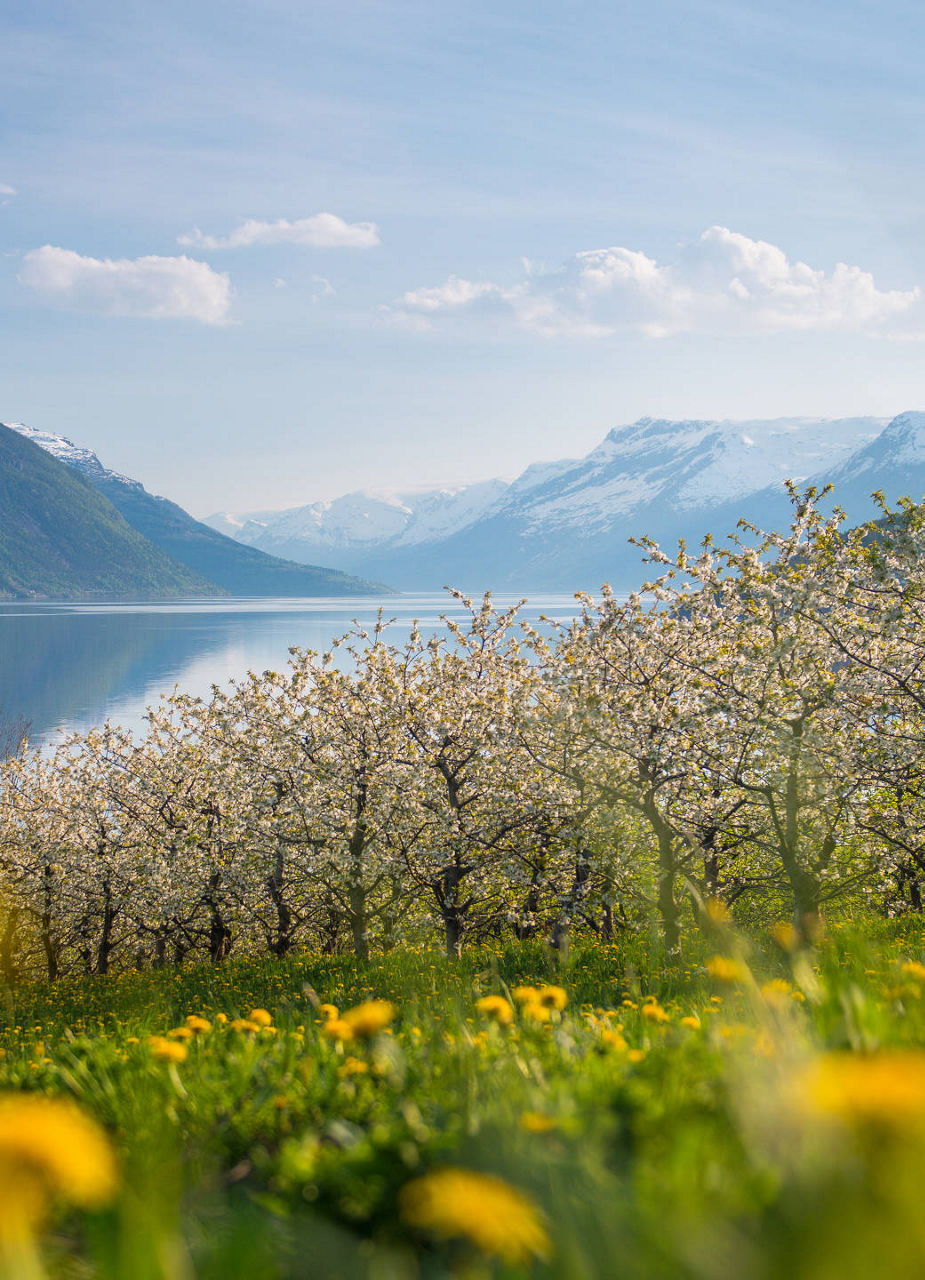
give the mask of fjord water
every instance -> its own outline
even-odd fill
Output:
[[[443,593],[364,598],[246,599],[157,603],[102,603],[8,602],[0,604],[0,722],[28,721],[30,747],[45,747],[67,732],[83,731],[108,719],[136,730],[142,725],[145,709],[176,688],[205,697],[213,684],[224,685],[248,672],[284,669],[290,645],[322,651],[357,622],[366,629],[374,625],[380,608],[389,624],[385,639],[399,645],[407,636],[414,618],[426,633],[446,633],[441,614],[462,620],[466,612],[454,599]],[[535,624],[543,616],[565,622],[576,614],[576,603],[571,594],[531,598],[519,616]],[[495,596],[498,609],[517,602],[518,596]],[[335,651],[340,666],[351,664],[344,648]]]

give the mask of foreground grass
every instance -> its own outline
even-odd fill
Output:
[[[360,969],[349,957],[301,956],[7,990],[0,1079],[3,1089],[72,1098],[110,1134],[119,1154],[118,1192],[111,1206],[83,1213],[58,1203],[45,1224],[41,1263],[50,1274],[142,1280],[181,1277],[366,1277],[389,1280],[447,1276],[666,1277],[850,1277],[925,1274],[925,1231],[919,1200],[925,1164],[925,973],[921,925],[871,934],[836,928],[815,953],[794,952],[758,938],[747,948],[722,925],[678,966],[653,964],[641,942],[577,947],[569,964],[557,968],[542,946],[475,951],[457,966],[426,950],[397,952]],[[392,1024],[332,1035],[333,1015],[370,999],[391,1001],[398,1010]],[[0,1189],[15,1201],[17,1153],[4,1152],[0,1115]]]

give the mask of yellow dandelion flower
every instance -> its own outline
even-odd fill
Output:
[[[260,1008],[256,1008],[251,1010],[248,1016],[249,1021],[255,1023],[260,1027],[269,1027],[273,1022],[272,1016],[267,1010]]]
[[[741,963],[732,958],[717,955],[708,961],[705,966],[707,973],[716,980],[730,983],[742,981],[746,975],[747,971]]]
[[[360,1074],[366,1074],[369,1070],[369,1065],[364,1061],[351,1056],[346,1058],[344,1062],[337,1070],[337,1076],[344,1077]]]
[[[775,978],[761,985],[761,993],[767,1004],[775,1008],[783,1007],[787,999],[792,993],[792,984],[783,978]]]
[[[609,1047],[619,1052],[625,1052],[629,1048],[624,1036],[617,1031],[607,1028],[603,1028],[601,1032],[601,1041]]]
[[[347,1022],[338,1018],[328,1020],[322,1030],[322,1034],[327,1038],[337,1041],[347,1041],[353,1038],[353,1030]]]
[[[925,981],[925,966],[918,962],[912,961],[901,964],[902,971],[909,976],[919,981]]]
[[[189,1026],[182,1026],[171,1029],[167,1033],[167,1037],[171,1039],[181,1041],[194,1039],[194,1032]]]
[[[525,1265],[535,1258],[547,1259],[551,1252],[550,1240],[538,1210],[525,1195],[496,1176],[450,1167],[431,1172],[406,1184],[400,1193],[399,1206],[402,1219],[413,1228],[430,1233],[440,1239],[466,1238],[485,1255],[498,1258],[512,1266]]]
[[[705,906],[706,914],[710,921],[716,924],[726,924],[730,922],[731,918],[729,909],[725,902],[720,899],[714,897],[707,900]]]
[[[369,1038],[384,1030],[394,1019],[397,1013],[395,1005],[385,1000],[370,1000],[344,1012],[341,1019],[351,1030],[352,1035],[362,1039]]]
[[[514,988],[511,993],[515,1001],[519,1004],[526,1004],[536,1002],[538,994],[538,990],[535,986],[527,985],[521,985]]]
[[[206,1033],[212,1030],[212,1025],[210,1021],[198,1015],[187,1015],[186,1023],[190,1030],[196,1033]]]
[[[537,1001],[530,1001],[522,1006],[522,1015],[525,1019],[541,1023],[548,1023],[551,1019],[551,1012],[549,1007]]]
[[[60,1197],[79,1207],[93,1209],[102,1207],[114,1198],[118,1182],[115,1155],[105,1134],[94,1121],[69,1102],[28,1094],[7,1094],[0,1097],[0,1193],[3,1208],[0,1217],[0,1240],[28,1239],[38,1225],[51,1198]]]
[[[670,1016],[664,1008],[655,1000],[650,1000],[641,1007],[640,1013],[645,1020],[658,1024],[663,1024],[670,1021]]]
[[[519,1123],[520,1127],[527,1132],[534,1133],[544,1133],[549,1132],[557,1128],[557,1122],[553,1118],[538,1112],[528,1111],[521,1115]]]
[[[691,1030],[697,1030],[701,1029],[701,1023],[700,1018],[695,1015],[689,1015],[681,1018],[680,1021],[681,1026]]]
[[[152,1056],[158,1060],[173,1063],[182,1063],[186,1061],[189,1052],[187,1046],[181,1042],[173,1041],[161,1036],[151,1036],[148,1040],[148,1045]]]
[[[627,1054],[628,1061],[635,1064],[643,1061],[646,1056],[645,1050],[635,1049],[630,1049]]]
[[[237,1018],[230,1021],[228,1025],[234,1032],[257,1032],[261,1029],[259,1024],[249,1019]]]
[[[795,951],[799,944],[799,935],[794,925],[790,922],[783,921],[777,923],[771,927],[770,932],[772,939],[783,949],[787,951]]]
[[[336,1005],[329,1003],[322,1003],[319,1010],[326,1021],[331,1021],[339,1018],[339,1010]]]
[[[538,1002],[552,1009],[560,1011],[566,1007],[568,998],[565,990],[559,986],[545,985],[540,987],[536,997]]]
[[[503,997],[496,995],[489,995],[476,1000],[475,1005],[476,1010],[488,1017],[500,1025],[509,1025],[513,1019],[513,1009],[510,1003]]]
[[[912,1124],[920,1134],[925,1122],[925,1052],[892,1050],[872,1054],[832,1053],[821,1056],[807,1068],[797,1082],[798,1092],[811,1109],[819,1113],[857,1124],[874,1124],[903,1131]]]

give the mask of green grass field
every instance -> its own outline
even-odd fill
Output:
[[[872,925],[872,934],[833,927],[815,952],[793,951],[765,936],[745,944],[720,923],[679,966],[653,963],[643,942],[576,946],[568,963],[557,965],[542,945],[475,950],[455,965],[430,950],[394,952],[360,968],[352,958],[310,955],[20,987],[4,992],[0,1116],[0,1250],[9,1276],[194,1277],[368,1277],[373,1280],[452,1276],[845,1278],[925,1275],[925,1217],[919,1208],[925,1161],[925,975],[922,924]],[[116,1152],[117,1172],[93,1192],[93,1146],[77,1138],[55,1164],[57,1109],[17,1120],[24,1092],[73,1100],[107,1135]],[[27,1191],[45,1210],[26,1204],[16,1231],[16,1207]],[[368,1000],[392,1002],[349,1015]]]

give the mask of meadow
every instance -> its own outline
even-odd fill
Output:
[[[644,936],[578,944],[566,958],[537,943],[477,948],[456,962],[429,948],[404,948],[369,962],[306,953],[8,987],[0,1046],[0,1174],[5,1196],[0,1232],[6,1275],[166,1280],[181,1277],[552,1277],[849,1277],[922,1274],[925,1260],[920,1194],[925,1113],[925,938],[920,921],[829,927],[827,936],[806,947],[786,924],[745,940],[718,906],[681,961],[665,966]]]

